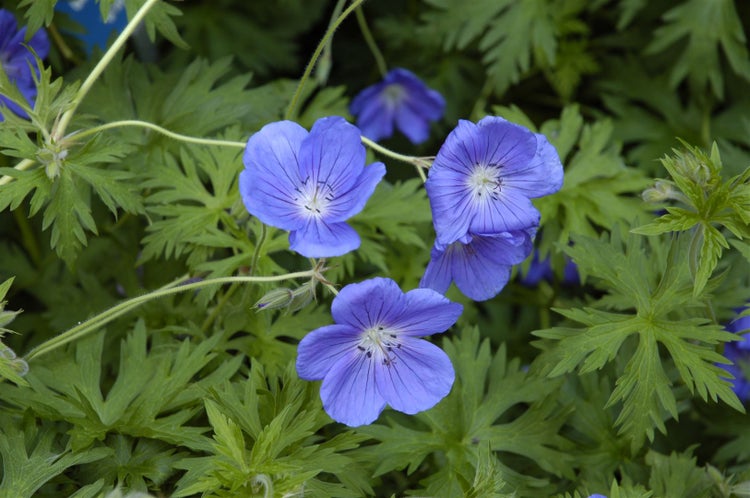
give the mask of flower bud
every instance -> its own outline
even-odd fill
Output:
[[[26,375],[29,371],[29,366],[27,362],[21,358],[17,358],[9,363],[12,368],[22,377]]]
[[[58,177],[62,168],[64,162],[68,154],[68,150],[54,145],[48,145],[36,152],[37,159],[45,168],[45,173],[50,180],[53,180]]]
[[[671,182],[663,180],[657,180],[654,186],[643,191],[642,198],[645,202],[652,203],[659,203],[674,198],[675,191]]]
[[[312,301],[315,296],[315,283],[311,281],[293,290],[284,287],[275,289],[267,293],[259,300],[255,303],[254,307],[259,310],[280,309],[286,308],[289,312],[293,312],[303,308]]]
[[[17,355],[16,354],[12,349],[5,345],[1,343],[0,344],[0,360],[4,359],[7,360],[12,360],[16,359]]]
[[[259,299],[254,305],[255,308],[259,310],[276,309],[286,308],[291,302],[294,294],[293,291],[287,288],[278,288],[272,290]]]

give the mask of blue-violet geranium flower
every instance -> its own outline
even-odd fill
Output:
[[[394,125],[414,144],[422,143],[428,138],[430,122],[441,119],[445,108],[445,100],[438,92],[429,88],[414,73],[402,68],[390,70],[382,81],[363,90],[350,103],[350,112],[357,117],[357,125],[362,131],[363,135],[375,141],[392,136]]]
[[[247,210],[266,224],[289,231],[290,248],[303,256],[316,258],[339,256],[359,247],[360,239],[355,230],[344,221],[362,210],[366,202],[385,173],[385,167],[380,161],[365,167],[365,148],[361,143],[359,130],[341,117],[327,117],[317,120],[309,133],[299,125],[290,121],[275,122],[265,126],[248,140],[243,159],[245,170],[239,175],[239,189]]]
[[[335,324],[321,327],[308,334],[299,344],[296,365],[299,376],[307,380],[323,380],[320,393],[325,411],[335,420],[350,426],[358,426],[372,423],[387,405],[401,412],[412,414],[431,408],[450,392],[455,374],[449,358],[440,348],[418,337],[443,332],[455,323],[462,311],[462,306],[449,300],[431,289],[414,289],[404,294],[392,279],[376,278],[344,287],[333,301],[331,311]]]
[[[540,259],[539,251],[535,249],[532,260],[525,274],[519,277],[519,282],[523,285],[529,287],[535,287],[543,280],[550,282],[555,281],[555,275],[552,268],[551,259],[549,255],[544,259]],[[567,255],[564,256],[565,262],[561,284],[573,286],[580,284],[580,278],[577,265]]]
[[[556,150],[543,135],[534,133],[525,128],[499,117],[488,116],[476,124],[462,120],[446,139],[430,169],[425,188],[430,199],[437,239],[440,244],[451,244],[468,233],[495,233],[516,231],[538,226],[540,215],[529,199],[554,193],[562,187],[563,168]]]
[[[494,297],[504,288],[510,278],[512,266],[525,260],[531,252],[533,245],[532,240],[535,230],[529,229],[488,235],[466,234],[457,241],[447,245],[436,242],[432,250],[431,257],[419,286],[430,288],[445,294],[452,280],[461,292],[472,300],[481,301]]]
[[[49,40],[45,31],[39,30],[32,36],[30,40],[26,41],[26,27],[19,29],[15,18],[12,13],[4,9],[0,9],[0,69],[6,73],[11,83],[16,85],[29,104],[33,106],[37,93],[36,85],[32,73],[32,68],[36,68],[36,61],[28,47],[32,48],[39,58],[43,59],[47,56],[50,47]],[[5,106],[21,117],[29,117],[23,109],[4,95],[0,95],[0,107]],[[0,111],[0,121],[3,121],[2,111]]]
[[[724,350],[724,356],[734,363],[730,365],[720,365],[726,370],[735,378],[731,380],[733,390],[740,400],[745,401],[750,400],[750,364],[750,315],[737,318],[728,324],[725,328],[730,332],[739,333],[743,332],[740,341],[727,343]]]

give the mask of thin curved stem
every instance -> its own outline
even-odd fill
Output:
[[[323,86],[326,84],[330,71],[332,63],[332,53],[333,39],[331,38],[325,47],[319,59],[315,76],[319,85]],[[335,21],[340,15],[344,7],[348,0],[338,0],[335,6],[327,29],[331,29]]]
[[[19,171],[24,171],[30,169],[36,162],[32,160],[28,159],[24,159],[17,164],[14,168]],[[14,177],[9,175],[5,175],[0,178],[0,186],[7,184],[13,181]]]
[[[379,71],[384,78],[388,71],[386,63],[382,53],[376,43],[371,31],[370,30],[363,12],[363,10],[360,6],[355,12],[356,17],[363,37],[375,60],[379,70]]]
[[[251,275],[255,273],[257,269],[257,266],[260,255],[261,249],[266,240],[267,236],[267,228],[265,224],[261,223],[261,230],[259,238],[256,242],[256,246],[252,257],[250,271]]]
[[[361,136],[361,142],[366,146],[374,150],[375,151],[394,159],[414,165],[419,159],[419,157],[400,154],[390,150],[363,136]]]
[[[152,130],[179,141],[203,145],[222,146],[240,148],[245,148],[246,142],[241,142],[224,140],[199,138],[173,132],[155,124],[149,122],[138,120],[122,120],[108,123],[88,129],[70,134],[67,138],[71,139],[82,138],[89,136],[104,130],[121,127],[140,127]]]
[[[332,24],[328,29],[319,43],[309,61],[301,78],[296,90],[284,115],[284,119],[291,119],[300,98],[305,85],[310,75],[322,52],[330,40],[338,26],[358,7],[366,0],[355,0]]]
[[[394,159],[403,162],[413,165],[423,182],[425,182],[427,178],[423,170],[430,167],[429,158],[426,158],[414,156],[403,155],[390,150],[363,136],[361,136],[361,142],[366,146],[377,152]]]
[[[159,0],[147,0],[136,13],[100,60],[92,70],[88,76],[84,81],[73,99],[71,107],[63,114],[58,124],[54,133],[54,138],[58,140],[64,136],[66,130],[78,107],[96,81],[128,39],[149,11]]]
[[[170,295],[194,290],[218,284],[233,283],[251,283],[270,282],[301,278],[309,278],[319,276],[318,270],[314,269],[301,272],[292,273],[276,276],[260,277],[242,276],[213,278],[187,284],[182,284],[187,278],[183,277],[155,291],[129,299],[79,324],[57,336],[39,345],[27,354],[25,359],[29,361],[48,353],[70,342],[80,339],[93,332],[122,315],[151,300]]]

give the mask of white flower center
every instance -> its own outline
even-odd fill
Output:
[[[495,165],[489,165],[477,164],[469,176],[467,181],[467,185],[472,195],[475,200],[496,200],[501,191],[502,181],[500,174],[500,168]]]
[[[300,194],[294,199],[305,216],[319,218],[326,216],[330,203],[334,200],[333,188],[323,181],[314,182],[309,177],[304,180],[300,186],[294,189]]]
[[[389,85],[382,91],[382,95],[383,99],[388,107],[394,108],[398,106],[404,98],[406,94],[406,91],[402,85],[393,83]]]
[[[357,345],[357,349],[369,358],[375,358],[376,361],[380,362],[389,367],[395,360],[393,353],[394,349],[399,349],[402,345],[397,333],[392,329],[379,325],[368,328],[363,332]]]

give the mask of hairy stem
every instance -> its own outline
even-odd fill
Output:
[[[330,26],[319,43],[310,59],[300,80],[296,90],[284,115],[284,119],[291,119],[298,103],[305,85],[323,50],[329,42],[335,31],[346,18],[362,4],[365,0],[355,0]]]
[[[65,138],[78,139],[83,138],[108,129],[123,127],[140,127],[149,129],[155,131],[173,139],[184,142],[204,145],[234,147],[237,148],[244,148],[246,144],[242,142],[213,139],[198,138],[173,132],[155,124],[149,122],[138,120],[122,120],[108,123],[72,134]]]
[[[319,277],[318,269],[275,276],[259,277],[245,276],[223,277],[203,280],[187,284],[182,284],[188,277],[183,277],[157,290],[127,300],[81,323],[32,349],[26,356],[26,360],[29,361],[48,353],[68,343],[82,338],[97,330],[122,315],[154,299],[166,296],[190,291],[218,284],[235,283],[255,283],[280,281],[301,278]]]
[[[370,30],[361,7],[356,10],[355,14],[363,37],[375,60],[379,70],[379,71],[384,78],[388,71],[386,63],[381,51],[377,45],[373,36]]]
[[[137,12],[100,60],[92,70],[79,89],[72,102],[71,106],[62,116],[56,128],[53,138],[59,141],[65,134],[65,132],[78,107],[93,85],[128,39],[149,11],[159,0],[147,0]]]
[[[363,136],[361,136],[361,140],[364,145],[375,151],[393,159],[413,165],[424,183],[426,180],[426,176],[423,170],[430,168],[431,158],[417,157],[400,154],[390,150]]]
[[[14,168],[19,171],[24,171],[30,169],[36,162],[32,160],[28,159],[24,159],[17,164]],[[10,183],[14,178],[13,176],[7,175],[0,178],[0,186]]]
[[[322,86],[326,84],[330,71],[332,63],[332,50],[333,40],[331,38],[324,48],[319,60],[315,76],[318,84]],[[334,8],[331,18],[329,22],[328,29],[331,29],[336,20],[340,15],[344,7],[348,0],[338,0]]]

